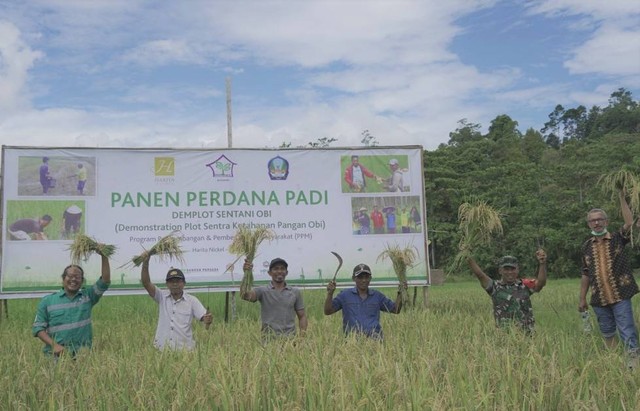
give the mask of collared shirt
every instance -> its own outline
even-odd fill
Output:
[[[364,175],[360,166],[353,166],[352,177],[353,183],[356,184],[360,185],[361,187],[365,185]]]
[[[160,349],[166,348],[175,349],[184,349],[191,350],[195,348],[195,342],[192,331],[192,319],[200,320],[206,314],[206,310],[200,301],[195,297],[184,292],[181,298],[176,300],[172,297],[169,290],[162,290],[156,286],[155,291],[154,300],[159,306],[159,317],[154,342],[154,346]]]
[[[600,307],[614,304],[623,300],[629,299],[639,291],[638,286],[632,272],[628,257],[625,251],[625,246],[630,240],[630,230],[625,231],[621,230],[613,233],[607,233],[602,236],[592,236],[582,245],[583,261],[582,274],[588,276],[592,290],[591,305]]]
[[[55,293],[46,296],[40,301],[32,328],[32,333],[35,337],[40,331],[45,330],[56,343],[62,345],[72,353],[83,347],[90,347],[92,343],[92,334],[91,311],[93,307],[100,299],[109,286],[100,277],[91,288],[81,288],[73,298],[69,298],[63,289]],[[52,349],[49,345],[45,345],[44,352],[50,354]]]
[[[304,306],[302,294],[300,289],[285,285],[285,289],[277,289],[271,284],[268,286],[261,286],[254,289],[257,299],[261,304],[261,313],[262,331],[267,334],[286,335],[294,335],[296,328],[295,323],[298,311],[304,310]]]
[[[393,312],[396,308],[395,302],[387,297],[383,293],[369,288],[367,298],[363,299],[360,296],[356,287],[341,291],[332,301],[332,306],[335,311],[342,310],[343,320],[343,331],[347,334],[351,332],[359,332],[371,337],[378,338],[382,338],[382,328],[380,322],[380,311]]]

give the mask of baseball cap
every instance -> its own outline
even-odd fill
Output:
[[[394,158],[389,161],[389,165],[397,165],[399,164],[397,159]]]
[[[353,277],[357,277],[359,275],[363,273],[367,273],[370,275],[372,274],[369,266],[365,264],[361,263],[354,267],[353,272]]]
[[[270,262],[269,266],[269,270],[272,270],[275,265],[280,264],[284,265],[286,269],[287,267],[288,269],[288,264],[284,259],[280,258],[275,258]]]
[[[168,272],[166,276],[166,281],[168,281],[174,279],[179,279],[185,281],[185,277],[183,273],[180,269],[175,268],[171,268]]]
[[[516,257],[511,256],[507,255],[500,258],[499,263],[498,263],[500,268],[505,267],[518,267],[518,261]]]

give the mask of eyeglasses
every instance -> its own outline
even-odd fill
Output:
[[[592,219],[588,220],[588,223],[602,223],[608,220],[605,218],[595,218],[597,219]]]
[[[66,274],[65,277],[65,279],[72,280],[76,280],[81,281],[83,279],[82,275],[72,275]]]

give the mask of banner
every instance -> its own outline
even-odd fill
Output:
[[[62,270],[70,263],[69,246],[79,232],[106,244],[118,247],[111,260],[112,282],[111,293],[136,293],[141,290],[140,268],[132,265],[131,258],[151,247],[161,238],[173,232],[180,237],[185,262],[151,260],[150,270],[153,282],[163,283],[167,271],[174,266],[184,270],[189,288],[209,287],[224,290],[237,288],[241,279],[243,259],[230,253],[229,247],[239,227],[268,227],[275,235],[275,240],[261,244],[254,265],[256,283],[269,281],[268,264],[275,257],[284,258],[289,263],[287,281],[298,286],[324,286],[334,275],[338,262],[331,252],[336,251],[345,261],[337,277],[339,283],[350,283],[353,266],[367,263],[373,271],[372,284],[397,284],[391,260],[379,258],[387,246],[412,247],[418,257],[416,265],[406,272],[411,284],[429,284],[429,276],[423,179],[422,148],[418,146],[326,149],[222,149],[208,150],[3,147],[3,206],[2,263],[0,298],[37,295],[60,287]],[[100,257],[94,256],[82,263],[89,283],[100,275]]]

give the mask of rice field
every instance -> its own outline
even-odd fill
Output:
[[[322,314],[324,290],[307,290],[304,294],[310,329],[304,338],[261,342],[259,328],[259,305],[237,300],[237,317],[224,324],[224,294],[196,294],[211,309],[215,322],[207,332],[201,324],[196,327],[197,350],[193,352],[157,352],[152,346],[157,318],[156,305],[148,296],[106,296],[94,309],[94,348],[74,361],[64,358],[56,364],[41,354],[42,343],[29,333],[38,300],[9,300],[9,319],[2,318],[0,326],[3,348],[0,352],[0,408],[15,410],[162,410],[185,409],[256,410],[581,410],[638,410],[640,370],[628,371],[622,351],[605,351],[598,331],[585,335],[577,309],[579,280],[551,280],[541,294],[533,297],[537,331],[533,337],[494,328],[490,299],[475,281],[452,283],[430,288],[428,308],[415,307],[396,315],[383,314],[384,343],[342,336],[340,312],[328,318]],[[635,315],[640,313],[636,297]],[[392,296],[395,288],[386,290]]]

